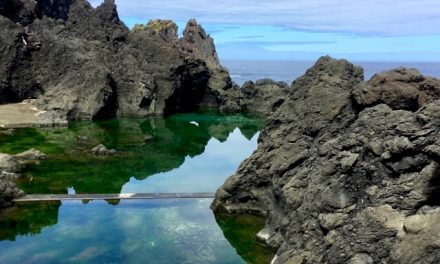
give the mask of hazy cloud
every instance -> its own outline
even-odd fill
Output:
[[[250,40],[248,41],[240,41],[222,42],[222,44],[242,43],[250,45],[271,45],[269,46],[284,45],[292,46],[299,45],[312,45],[331,44],[336,44],[336,42],[332,41],[288,41],[290,40],[282,41],[273,41],[269,40],[265,41],[258,41]]]
[[[254,39],[267,37],[264,35],[252,35],[250,36],[240,36],[237,38],[246,39]]]
[[[364,0],[360,1],[344,0],[331,1],[325,0],[310,0],[306,1],[290,0],[259,1],[255,0],[233,0],[219,1],[193,0],[189,2],[185,0],[116,0],[121,17],[135,17],[147,21],[154,18],[167,18],[181,21],[185,21],[193,17],[203,23],[257,24],[261,24],[281,26],[299,30],[325,32],[340,32],[357,34],[398,36],[403,35],[440,34],[440,2],[436,0],[402,0],[398,1],[392,0]],[[97,5],[101,0],[91,0],[92,4]]]

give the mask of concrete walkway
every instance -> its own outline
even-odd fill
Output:
[[[187,199],[196,198],[201,199],[210,198],[214,198],[215,194],[213,193],[133,193],[131,194],[66,194],[34,195],[27,195],[23,197],[13,200],[15,202],[28,202],[51,201],[78,200],[139,200],[143,199],[147,200],[158,199]]]

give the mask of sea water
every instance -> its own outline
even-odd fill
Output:
[[[25,167],[18,185],[29,194],[87,194],[149,192],[215,192],[237,169],[240,163],[256,149],[258,133],[264,123],[260,118],[242,115],[222,115],[206,112],[179,114],[165,118],[117,119],[95,122],[76,122],[65,128],[27,129],[17,129],[11,134],[0,134],[0,151],[13,154],[32,148],[39,149],[48,155],[47,160]],[[20,203],[0,211],[0,263],[208,263],[268,263],[274,253],[262,247],[255,239],[256,234],[264,225],[264,219],[252,216],[230,216],[214,215],[210,208],[213,199],[190,199],[186,200],[93,201]],[[99,143],[118,151],[114,156],[95,156],[90,150]]]
[[[221,62],[225,67],[229,69],[232,78],[237,84],[242,85],[245,81],[250,80],[255,81],[264,78],[270,78],[279,81],[283,81],[289,84],[295,79],[303,75],[308,68],[312,67],[315,62],[313,61],[242,61],[226,60]],[[364,71],[364,75],[366,80],[370,79],[374,74],[400,67],[415,68],[425,75],[440,78],[440,63],[436,62],[355,62],[353,64],[363,67]]]
[[[36,148],[48,154],[47,160],[24,168],[19,184],[29,194],[159,192],[214,192],[257,147],[258,131],[262,128],[264,121],[258,118],[239,115],[222,116],[210,111],[175,115],[166,118],[118,119],[95,122],[76,122],[65,128],[35,129],[18,129],[11,135],[0,134],[0,151],[13,154],[32,148]],[[243,263],[269,263],[274,253],[264,248],[255,240],[255,235],[264,225],[264,219],[251,216],[236,216],[214,215],[209,208],[212,199],[190,199],[185,200],[133,201],[95,201],[22,203],[0,211],[0,263]],[[267,78],[290,83],[305,72],[315,62],[225,61],[224,65],[229,68],[233,80],[241,85],[244,81]],[[354,62],[364,67],[366,79],[370,78],[374,73],[402,66],[418,68],[425,75],[440,77],[439,63]],[[89,151],[99,143],[118,151],[114,156],[96,156]]]

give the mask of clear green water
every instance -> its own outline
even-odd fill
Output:
[[[256,147],[256,135],[262,124],[261,120],[240,115],[224,116],[208,112],[175,115],[164,119],[159,118],[139,119],[124,119],[95,122],[77,122],[67,128],[43,129],[27,129],[17,130],[13,136],[0,135],[0,152],[15,154],[33,147],[49,155],[47,159],[37,166],[30,166],[24,170],[24,176],[20,182],[20,186],[27,194],[59,194],[66,193],[70,190],[79,193],[162,192],[206,192],[215,191],[229,175],[233,174],[240,162],[247,158]],[[96,156],[90,153],[91,149],[101,143],[110,148],[118,149],[116,156]],[[200,126],[192,125],[190,121],[196,121]],[[153,138],[146,142],[145,137]]]
[[[23,204],[19,207],[11,208],[0,213],[0,238],[9,240],[0,241],[0,263],[158,263],[270,263],[271,253],[259,246],[255,240],[255,233],[261,228],[263,220],[254,217],[226,218],[229,220],[219,220],[220,225],[216,225],[216,220],[209,208],[212,199],[195,200],[145,201],[122,201],[116,206],[100,201],[94,201],[84,205],[79,202],[71,202],[43,204]],[[240,240],[236,240],[239,233]]]
[[[0,135],[0,151],[13,154],[35,147],[49,155],[42,163],[26,167],[19,186],[30,194],[81,193],[182,192],[214,192],[238,166],[256,147],[257,134],[262,124],[261,120],[240,115],[223,116],[210,112],[175,115],[167,118],[129,119],[74,123],[67,128],[35,129],[19,129],[12,135]],[[24,203],[0,211],[0,263],[256,263],[269,263],[273,253],[266,250],[255,241],[255,235],[264,225],[264,220],[250,216],[214,216],[209,207],[212,199],[152,201],[94,201],[84,204],[80,202]],[[94,156],[89,150],[100,143],[119,151],[115,156]],[[191,124],[195,120],[199,126]]]

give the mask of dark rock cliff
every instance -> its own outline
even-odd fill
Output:
[[[440,80],[425,77],[415,70],[402,68],[375,75],[369,82],[363,82],[363,70],[346,61],[323,57],[301,77],[295,81],[289,94],[276,112],[269,117],[265,128],[260,135],[258,148],[251,157],[242,163],[238,171],[218,191],[212,206],[214,210],[235,213],[251,212],[266,215],[267,226],[258,236],[278,251],[273,263],[440,263],[439,239],[437,235],[440,231],[440,176],[439,172],[440,144],[438,137],[440,130],[440,103],[438,95],[440,91]]]
[[[0,0],[0,54],[2,61],[0,68],[0,103],[20,102],[25,99],[36,98],[38,107],[60,117],[65,117],[70,120],[107,118],[117,115],[135,115],[140,116],[189,111],[201,106],[213,106],[225,112],[240,112],[244,107],[241,101],[242,93],[231,81],[228,71],[221,66],[212,39],[195,20],[190,20],[185,28],[183,37],[178,39],[176,23],[165,20],[154,20],[145,25],[137,25],[130,31],[119,19],[114,0],[106,0],[95,9],[85,0]]]
[[[0,104],[21,102],[26,99],[36,99],[34,103],[42,111],[36,123],[66,125],[68,120],[86,119],[84,120],[100,119],[127,115],[140,116],[168,114],[195,110],[200,107],[214,107],[225,113],[230,112],[251,111],[266,115],[274,108],[287,93],[289,87],[270,81],[262,81],[256,84],[249,84],[242,89],[231,81],[228,71],[220,65],[213,40],[195,20],[190,20],[184,30],[182,38],[178,38],[176,24],[168,20],[153,20],[144,25],[137,25],[130,31],[119,18],[114,0],[105,0],[100,6],[93,8],[87,0],[0,0]],[[14,182],[18,176],[14,174],[4,173],[0,165],[0,203],[22,194],[16,186]],[[256,101],[265,101],[260,104]]]

